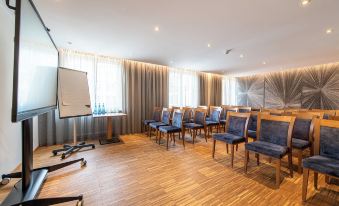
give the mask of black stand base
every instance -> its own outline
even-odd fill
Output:
[[[51,166],[34,169],[32,172],[31,181],[29,185],[27,190],[24,191],[22,188],[22,180],[15,184],[15,185],[11,192],[2,203],[1,206],[10,206],[14,205],[31,206],[44,206],[62,203],[72,201],[78,200],[78,204],[82,204],[83,199],[82,195],[78,196],[70,197],[59,197],[55,198],[35,199],[38,195],[41,188],[46,178],[48,172],[52,172],[61,168],[68,166],[77,162],[81,162],[81,165],[84,166],[88,163],[83,158],[63,163]],[[8,183],[11,178],[21,178],[22,172],[13,173],[2,175],[2,182]]]
[[[65,152],[61,154],[61,159],[65,159],[66,157],[67,156],[72,154],[73,153],[78,151],[83,148],[91,147],[93,149],[95,148],[95,144],[87,144],[84,142],[82,142],[76,145],[70,146],[72,145],[63,145],[65,146],[61,149],[57,149],[52,151],[53,155],[55,156],[60,152]]]
[[[100,144],[100,145],[111,144],[116,143],[120,143],[121,141],[118,137],[114,137],[111,139],[101,139],[99,140]]]

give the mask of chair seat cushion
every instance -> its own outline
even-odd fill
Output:
[[[247,135],[252,138],[255,139],[257,138],[256,131],[252,130],[248,130]]]
[[[311,169],[321,173],[337,177],[339,177],[339,160],[337,159],[330,158],[325,156],[316,155],[302,160],[303,166],[305,168]]]
[[[288,148],[286,147],[275,144],[262,141],[258,141],[247,143],[245,144],[245,148],[248,150],[263,154],[269,156],[276,158],[281,158],[285,155],[287,154]]]
[[[156,129],[157,129],[161,126],[167,126],[167,124],[162,122],[153,122],[149,124],[150,127]]]
[[[156,122],[156,120],[144,120],[144,124],[147,125],[148,125],[153,122]]]
[[[181,132],[181,128],[173,126],[161,126],[159,127],[159,131],[160,131],[164,133],[170,133]]]
[[[204,128],[204,125],[193,123],[186,123],[185,122],[184,127],[191,129],[195,129]]]
[[[212,126],[217,125],[220,123],[213,121],[206,121],[206,125],[208,126]]]
[[[226,120],[220,120],[220,124],[225,125],[226,124]]]
[[[308,148],[311,144],[309,141],[304,140],[300,139],[292,138],[292,146],[293,148],[302,149]]]
[[[236,144],[240,143],[245,142],[245,138],[240,136],[235,135],[228,133],[217,133],[212,135],[213,139],[225,142],[229,144]]]

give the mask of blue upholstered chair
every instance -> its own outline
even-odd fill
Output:
[[[297,151],[298,155],[298,173],[302,173],[302,169],[301,162],[302,164],[303,151],[308,148],[310,148],[310,153],[312,157],[313,153],[312,145],[313,139],[313,133],[314,123],[317,117],[318,118],[322,116],[317,116],[311,113],[303,112],[293,112],[292,115],[296,117],[296,119],[294,125],[292,136],[292,146],[293,150]]]
[[[161,121],[157,122],[153,122],[149,124],[150,129],[150,134],[149,134],[151,138],[151,132],[153,131],[151,131],[153,128],[156,132],[156,142],[158,139],[158,128],[161,126],[165,126],[170,125],[170,120],[171,110],[167,108],[165,108],[162,110]]]
[[[217,141],[221,141],[226,143],[227,152],[228,154],[228,144],[232,145],[231,146],[231,167],[233,167],[234,153],[234,146],[244,142],[247,142],[247,128],[250,115],[249,113],[244,113],[228,112],[227,117],[226,129],[226,133],[217,133],[212,135],[213,139],[213,145],[212,156],[214,159],[215,153],[216,140]]]
[[[183,116],[184,112],[181,110],[177,109],[175,110],[174,111],[171,125],[167,126],[160,126],[159,129],[160,134],[159,137],[159,145],[160,145],[162,134],[162,133],[166,134],[167,142],[167,150],[169,146],[169,140],[170,136],[173,140],[175,145],[175,134],[178,133],[180,139],[180,135],[183,131]],[[183,144],[185,147],[185,143],[183,140]]]
[[[222,106],[222,110],[220,116],[220,123],[224,130],[225,133],[226,131],[226,122],[227,114],[229,111],[232,112],[238,112],[238,108],[237,107],[227,106]]]
[[[310,170],[314,172],[314,187],[317,188],[318,180],[318,173],[325,174],[327,177],[339,179],[339,121],[331,120],[317,119],[315,124],[314,133],[314,156],[303,159],[302,163],[303,165],[303,177],[302,196],[302,200],[306,202],[307,195],[307,191],[309,172]]]
[[[220,125],[220,121],[221,107],[213,107],[215,108],[211,109],[210,116],[209,120],[206,120],[207,132],[208,137],[212,132],[213,131],[213,127],[217,127],[217,132],[219,132]]]
[[[193,144],[194,144],[197,133],[197,130],[203,129],[204,131],[204,136],[207,143],[207,133],[206,120],[206,116],[207,110],[203,109],[199,109],[197,108],[194,113],[194,115],[193,122],[188,123],[184,123],[183,140],[184,142],[185,138],[185,130],[188,129],[192,131],[193,132],[192,136],[193,140]]]
[[[256,140],[257,136],[256,134],[257,128],[257,122],[258,112],[251,112],[251,114],[249,120],[248,126],[247,137],[252,138],[254,140]]]
[[[152,118],[147,120],[144,120],[143,123],[144,127],[144,131],[147,131],[148,135],[150,135],[150,131],[149,124],[153,122],[157,122],[161,121],[162,108],[160,107],[155,107],[153,111]]]
[[[183,123],[188,123],[192,122],[194,113],[193,110],[193,108],[191,107],[183,107],[184,112],[183,117]]]
[[[245,173],[247,173],[247,167],[249,155],[249,150],[257,154],[261,154],[277,160],[276,171],[276,186],[279,187],[280,185],[280,174],[281,160],[284,156],[288,155],[288,160],[290,172],[291,177],[293,177],[292,158],[292,133],[295,120],[295,117],[291,116],[278,116],[263,114],[261,115],[259,112],[258,121],[257,141],[248,143],[245,144],[245,158],[244,165]],[[257,164],[259,164],[259,155],[257,155]]]

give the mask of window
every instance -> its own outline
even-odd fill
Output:
[[[92,108],[94,110],[96,104],[104,104],[106,112],[118,112],[122,110],[122,73],[123,63],[119,60],[112,58],[98,56],[90,54],[86,54],[68,50],[64,49],[60,51],[60,65],[63,67],[87,72],[87,77],[88,77],[91,100]]]
[[[236,81],[234,77],[229,77],[225,76],[222,81],[222,104],[225,105],[236,105]]]
[[[169,70],[169,106],[189,106],[196,107],[198,104],[199,99],[198,90],[198,76],[197,72],[184,70],[170,69]]]

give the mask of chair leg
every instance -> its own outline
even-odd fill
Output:
[[[301,167],[302,161],[302,157],[303,151],[302,150],[298,150],[298,173],[301,174],[302,172],[302,165]]]
[[[173,138],[174,146],[176,142],[175,143],[176,140],[175,133],[173,133]],[[180,134],[180,133],[179,132],[179,134]]]
[[[268,162],[271,163],[272,162],[272,158],[270,157],[268,157]]]
[[[249,151],[245,149],[245,153],[244,164],[244,171],[246,175],[247,173],[247,167],[248,161]]]
[[[231,144],[231,166],[233,169],[234,155],[234,144]]]
[[[303,178],[302,193],[302,201],[304,201],[305,203],[307,196],[307,191],[308,183],[309,173],[309,169],[307,168],[303,168]]]
[[[280,179],[281,165],[281,159],[278,159],[276,166],[276,187],[279,188],[280,184]]]
[[[158,144],[160,145],[161,141],[162,133],[160,133],[158,140]]]
[[[216,144],[216,140],[213,140],[212,154],[212,158],[216,157],[215,156],[215,150]]]
[[[288,154],[288,161],[290,173],[290,177],[293,178],[293,169],[292,156],[292,152],[291,150]]]
[[[204,134],[206,142],[208,142],[207,138],[208,136],[206,134],[206,128],[204,128]]]
[[[182,135],[182,139],[184,148],[185,148],[185,129],[183,129]]]
[[[257,153],[255,153],[255,156],[257,161],[257,165],[258,167],[260,163],[259,154]]]
[[[169,134],[167,132],[167,142],[166,147],[168,151],[169,145]]]
[[[181,138],[181,133],[179,131],[179,141]]]
[[[315,172],[314,170],[314,187],[317,191],[318,187],[318,172]]]
[[[228,144],[226,142],[226,152],[228,155],[229,151]]]
[[[192,137],[193,141],[193,145],[195,142],[195,138],[197,131],[198,130],[193,130],[193,135]]]

